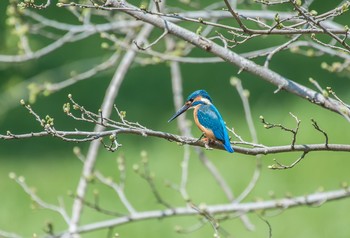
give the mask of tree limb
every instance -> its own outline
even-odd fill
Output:
[[[125,134],[132,134],[142,136],[148,136],[166,139],[168,141],[191,145],[205,148],[205,143],[201,141],[197,138],[182,136],[160,131],[155,131],[150,129],[120,128],[113,130],[108,130],[99,132],[83,131],[65,131],[55,130],[54,134],[45,131],[34,133],[34,132],[26,134],[13,134],[10,132],[6,135],[0,135],[0,139],[7,140],[22,139],[35,137],[54,136],[66,141],[75,142],[88,142],[112,135]],[[262,155],[290,152],[296,152],[329,151],[350,152],[350,145],[344,144],[297,144],[293,145],[270,146],[256,145],[260,147],[252,148],[247,148],[239,146],[231,146],[238,153],[249,155],[255,155],[264,154]],[[216,149],[225,150],[220,142],[213,142],[210,146]],[[84,138],[69,138],[72,136],[81,136]],[[232,142],[239,144],[246,144],[241,142]]]
[[[169,21],[168,20],[166,25],[164,19],[155,15],[148,14],[144,12],[140,12],[136,7],[128,3],[122,4],[115,3],[116,5],[111,6],[111,10],[116,9],[126,13],[134,17],[164,30],[167,29],[168,32],[194,45],[203,50],[213,54],[236,66],[240,69],[248,72],[278,87],[277,92],[283,89],[284,90],[298,96],[324,108],[338,113],[344,116],[350,122],[350,109],[345,107],[338,101],[328,97],[326,97],[319,93],[296,82],[286,78],[271,70],[270,70],[242,57],[234,52],[227,49],[219,45],[208,39],[194,33]],[[106,7],[107,11],[108,7]]]
[[[264,210],[274,210],[278,209],[285,210],[289,208],[304,206],[310,206],[322,204],[326,202],[347,198],[350,196],[349,188],[317,193],[291,198],[281,198],[273,200],[254,202],[235,204],[237,203],[213,205],[208,205],[205,209],[205,211],[212,215],[226,213],[232,213],[236,212],[241,213],[249,213]],[[152,219],[158,219],[177,216],[185,216],[198,214],[198,212],[190,207],[177,207],[177,208],[139,212],[131,216],[126,216],[94,223],[84,225],[77,228],[77,233],[84,233],[96,230],[108,228],[117,226],[128,223],[132,221],[140,221]],[[54,237],[59,237],[66,233],[64,232]]]

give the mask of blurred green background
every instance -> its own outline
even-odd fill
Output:
[[[65,224],[57,214],[36,207],[25,193],[8,175],[11,171],[25,177],[27,182],[45,201],[56,204],[62,199],[69,213],[73,199],[68,194],[75,189],[81,172],[82,164],[73,154],[73,147],[79,146],[85,154],[89,144],[72,144],[48,137],[23,140],[0,141],[0,230],[13,231],[29,238],[33,233],[43,234],[46,224],[53,222],[55,231],[66,229]],[[7,129],[14,133],[25,133],[41,130],[35,120],[19,103],[20,98],[28,99],[28,84],[35,82],[58,82],[69,77],[72,71],[81,72],[109,57],[111,51],[101,49],[102,40],[96,35],[86,40],[68,44],[56,51],[41,58],[22,63],[0,63],[0,134],[6,134]],[[341,117],[285,92],[274,94],[274,87],[243,71],[239,76],[244,87],[250,91],[250,103],[260,143],[267,145],[282,145],[290,143],[292,136],[279,130],[265,130],[259,120],[261,114],[269,121],[295,128],[295,120],[289,115],[290,111],[302,121],[297,143],[324,143],[324,137],[312,127],[310,119],[314,118],[329,135],[330,143],[349,143],[350,125]],[[156,201],[146,182],[131,169],[134,164],[140,164],[140,151],[147,151],[151,171],[155,174],[155,182],[164,199],[175,206],[185,206],[179,193],[167,187],[165,181],[180,183],[183,149],[176,144],[157,138],[151,138],[128,135],[119,135],[118,140],[124,146],[114,154],[101,149],[96,167],[106,175],[118,179],[117,158],[123,156],[127,167],[126,194],[137,210],[143,211],[163,208]],[[349,182],[349,153],[316,152],[308,154],[305,160],[291,170],[274,171],[267,168],[275,159],[286,164],[292,163],[301,154],[293,153],[264,156],[262,174],[255,188],[245,201],[253,201],[257,199],[270,199],[271,193],[280,198],[290,194],[297,196],[321,190],[339,189],[342,182]],[[169,64],[142,66],[135,64],[128,72],[115,102],[120,110],[126,110],[128,121],[136,121],[151,129],[174,133],[178,133],[175,122],[168,125],[167,121],[174,112]],[[349,219],[350,201],[345,199],[314,207],[293,208],[284,212],[276,211],[267,212],[265,217],[271,224],[273,237],[350,237]],[[207,90],[229,126],[245,139],[250,140],[249,131],[244,117],[243,108],[237,92],[229,83],[230,77],[237,76],[238,69],[225,63],[203,65],[195,64],[181,64],[183,80],[184,96],[199,88]],[[62,105],[68,100],[67,96],[70,92],[76,101],[91,111],[97,111],[103,99],[105,91],[113,74],[113,69],[46,97],[40,95],[32,106],[41,116],[49,115],[55,118],[55,128],[64,130],[93,129],[92,125],[76,122],[64,115]],[[272,58],[271,67],[282,75],[312,88],[307,78],[314,77],[323,87],[331,86],[341,98],[349,102],[349,75],[341,75],[328,72],[320,67],[322,61],[331,64],[339,59],[326,56],[311,57],[283,52]],[[213,231],[209,223],[199,230],[183,235],[176,232],[173,227],[180,226],[184,229],[189,229],[198,222],[198,217],[178,217],[168,219],[137,222],[115,228],[120,237],[212,237]],[[205,151],[207,155],[227,180],[236,195],[240,194],[248,184],[255,169],[255,157],[238,154],[229,154],[223,151]],[[191,150],[188,191],[194,202],[210,204],[224,203],[228,200],[198,159],[195,152]],[[255,214],[248,214],[256,228],[254,232],[247,231],[238,219],[222,222],[222,227],[236,237],[268,237],[268,225]],[[17,38],[6,24],[6,1],[0,1],[0,54],[17,54]],[[99,190],[101,206],[114,211],[125,212],[115,194],[97,182],[90,185],[88,197],[93,200],[93,190]],[[285,37],[259,38],[234,49],[238,53],[276,45],[286,41]],[[51,19],[62,20],[75,24],[80,23],[65,10],[53,6],[43,11],[35,11]],[[81,224],[114,217],[99,214],[86,207]],[[330,9],[340,2],[315,0],[311,7],[321,13]],[[41,38],[35,36],[31,39],[36,49],[45,45]],[[83,237],[94,237],[107,236],[107,230],[90,233]],[[256,8],[255,4],[240,4],[241,9]],[[349,18],[349,14],[336,20],[344,25]],[[196,1],[199,7],[208,5],[211,1]],[[171,5],[185,8],[185,4],[167,1]],[[196,49],[191,56],[207,56]],[[155,30],[151,37],[156,38],[162,31]],[[193,135],[200,136],[199,131],[193,126]],[[198,26],[192,24],[185,27],[195,30]],[[189,112],[186,118],[193,119]],[[258,58],[257,63],[264,62]]]

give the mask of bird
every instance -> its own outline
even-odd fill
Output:
[[[206,148],[209,148],[208,145],[211,141],[220,141],[223,145],[226,151],[227,151],[233,154],[234,150],[231,146],[230,141],[226,127],[221,115],[217,109],[212,102],[212,100],[208,93],[204,90],[197,90],[190,94],[186,100],[185,104],[167,121],[170,122],[176,118],[189,109],[194,109],[193,116],[194,116],[194,120],[199,129],[203,132],[203,136],[205,136]]]

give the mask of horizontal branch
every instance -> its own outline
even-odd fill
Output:
[[[76,35],[72,32],[67,32],[67,33],[57,40],[50,44],[40,49],[33,53],[21,55],[0,55],[0,62],[10,63],[21,62],[27,61],[33,59],[37,59],[61,47],[68,42],[72,42],[75,36]],[[84,38],[89,36],[89,34],[85,34]]]
[[[155,16],[159,16],[163,17],[172,22],[181,21],[195,22],[201,24],[215,26],[223,29],[252,34],[257,35],[271,35],[275,34],[279,35],[300,34],[327,34],[324,29],[310,28],[306,29],[289,27],[284,29],[278,29],[274,27],[267,29],[248,29],[244,27],[245,26],[239,23],[240,27],[235,27],[228,25],[221,24],[203,20],[203,15],[197,18],[188,17],[190,14],[174,13],[163,13],[156,11],[151,11],[143,9],[136,8],[133,6],[125,3],[126,7],[121,2],[110,1],[110,5],[106,6],[98,6],[86,4],[70,3],[67,4],[59,3],[58,6],[63,7],[77,6],[83,8],[91,8],[110,11],[113,10],[119,10],[123,11],[126,10],[129,12],[137,12],[143,14],[149,14]],[[347,35],[348,31],[343,28],[338,29],[328,28],[327,27],[326,31],[335,34]],[[302,21],[294,15],[290,14],[286,14],[293,18],[299,19],[297,20],[303,23],[299,24],[305,24],[309,23],[306,20]],[[225,11],[216,11],[221,16],[218,18],[226,18],[230,16],[225,15]],[[246,18],[245,16],[236,14],[236,19],[240,19],[240,17]],[[261,12],[265,11],[260,11],[259,15],[263,15]],[[207,13],[204,13],[204,17],[208,15]],[[211,16],[215,14],[208,13]],[[274,16],[277,15],[275,11]]]
[[[218,19],[222,19],[231,18],[232,16],[229,11],[215,10],[208,11],[204,10],[200,10],[198,11],[194,11],[182,12],[178,14],[180,17],[198,19],[198,18],[209,19],[213,18]],[[251,10],[239,9],[239,15],[244,18],[253,18],[269,20],[274,20],[276,15],[276,11],[264,10]],[[344,26],[333,21],[329,20],[326,20],[322,22],[327,28],[331,28],[335,31],[342,32],[344,33]],[[279,11],[278,14],[281,19],[292,19],[296,13]],[[298,22],[302,22],[302,20],[298,18],[294,18],[293,21]],[[347,34],[350,35],[350,33]]]
[[[350,192],[347,188],[343,189],[316,193],[308,195],[291,198],[283,198],[271,200],[245,203],[236,203],[213,205],[209,205],[203,211],[211,215],[227,213],[236,213],[243,214],[263,210],[269,210],[280,209],[284,210],[289,208],[305,206],[318,206],[326,202],[342,199],[350,197]],[[151,219],[158,219],[177,216],[185,216],[198,214],[198,211],[190,207],[179,207],[170,209],[139,212],[132,215],[117,218],[94,223],[81,226],[77,228],[78,233],[84,233],[100,229],[103,229],[117,226],[129,223],[135,221],[141,221]],[[68,234],[65,232],[54,237],[60,237],[66,234]]]
[[[39,132],[23,134],[13,134],[9,131],[7,135],[0,135],[0,139],[5,140],[23,139],[37,137],[53,136],[69,142],[87,142],[104,138],[102,137],[116,136],[119,134],[131,134],[143,136],[148,136],[162,138],[172,142],[197,146],[205,148],[206,143],[196,138],[186,137],[160,131],[156,131],[144,128],[119,128],[121,129],[107,130],[102,132],[80,131],[67,131],[51,130]],[[307,144],[293,145],[271,146],[267,146],[249,143],[233,142],[233,144],[242,144],[252,146],[255,148],[248,148],[235,145],[231,147],[238,153],[249,155],[254,155],[265,154],[263,155],[290,152],[296,152],[329,151],[350,152],[350,145],[344,144]],[[225,150],[221,143],[217,142],[212,142],[209,146],[216,149]],[[77,137],[83,137],[81,138],[75,138]]]
[[[92,25],[94,24],[75,26],[77,25],[71,25],[47,19],[37,14],[30,13],[26,13],[37,20],[42,24],[46,23],[45,24],[53,28],[63,30],[68,30],[65,34],[53,42],[49,44],[44,47],[32,52],[24,54],[8,55],[4,55],[0,54],[0,62],[7,63],[14,63],[25,62],[31,60],[40,58],[58,49],[63,46],[67,43],[71,43],[85,39],[93,35],[101,32],[119,29],[124,28],[129,28],[141,26],[140,22],[134,21],[120,21],[108,23],[100,24]],[[39,19],[45,19],[44,22],[40,22]]]
[[[124,28],[133,28],[141,26],[143,23],[136,20],[123,20],[113,21],[106,23],[95,24],[91,23],[80,24],[78,25],[70,24],[59,21],[52,20],[45,17],[33,11],[26,10],[22,13],[26,16],[31,18],[41,24],[49,28],[75,33],[88,32],[96,33],[108,31],[115,31]]]

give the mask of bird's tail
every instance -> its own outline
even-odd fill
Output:
[[[233,153],[234,151],[235,150],[231,147],[230,140],[226,140],[224,144],[224,147],[228,152]]]

